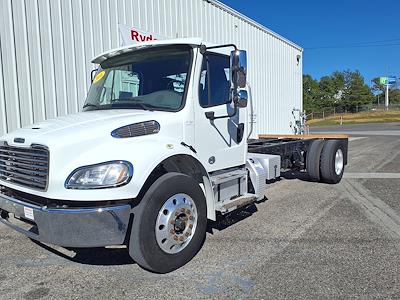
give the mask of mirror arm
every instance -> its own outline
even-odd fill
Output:
[[[203,44],[200,46],[200,50],[201,54],[203,54],[207,52],[208,50],[213,49],[224,48],[229,47],[233,47],[235,50],[236,51],[238,50],[237,46],[234,44],[227,44],[215,46],[208,47]]]
[[[94,69],[91,71],[91,82],[93,82],[95,73],[98,71],[98,68]]]
[[[234,110],[231,114],[220,116],[215,116],[215,112],[212,111],[208,112],[205,113],[206,118],[212,121],[216,119],[229,118],[233,117],[237,114],[238,110],[238,108],[235,104],[234,109]]]

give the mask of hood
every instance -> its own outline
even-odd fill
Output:
[[[111,133],[113,130],[123,126],[143,121],[156,120],[161,124],[168,119],[176,119],[171,117],[171,112],[131,110],[101,110],[99,111],[88,111],[48,120],[28,126],[10,133],[1,137],[0,140],[6,140],[10,145],[21,146],[28,146],[34,143],[45,145],[49,147],[58,145],[67,141],[69,143],[80,142],[84,140],[87,142],[94,139],[102,139],[111,137]],[[14,138],[21,138],[26,141],[23,143],[14,143]]]
[[[84,112],[38,123],[18,130],[9,134],[0,137],[0,141],[5,141],[12,146],[21,147],[28,147],[32,144],[39,144],[49,147],[49,178],[47,191],[38,191],[26,186],[6,181],[0,181],[0,185],[5,185],[25,192],[52,199],[88,201],[127,199],[138,194],[146,177],[158,163],[168,156],[178,153],[192,154],[187,148],[180,145],[182,141],[185,115],[181,113],[168,112],[132,110],[103,110],[97,111]],[[128,185],[120,187],[117,192],[115,189],[83,190],[67,190],[64,185],[66,180],[76,168],[111,161],[129,161],[134,168],[132,180]],[[160,125],[159,133],[128,138],[115,138],[110,134],[114,129],[131,124],[155,119]],[[19,138],[20,143],[15,143],[14,138]]]

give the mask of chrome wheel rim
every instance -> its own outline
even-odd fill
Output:
[[[174,254],[180,252],[189,244],[195,232],[197,224],[198,215],[196,206],[192,198],[185,194],[175,194],[167,200],[159,211],[155,227],[156,239],[159,246],[165,253]]]
[[[336,151],[335,158],[335,171],[336,175],[340,175],[342,173],[344,165],[344,161],[343,152],[341,149],[339,149]]]

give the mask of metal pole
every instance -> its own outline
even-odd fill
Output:
[[[387,84],[386,87],[385,102],[385,106],[386,110],[388,110],[389,104],[389,84]]]
[[[387,66],[387,82],[386,86],[385,103],[385,109],[388,110],[389,104],[389,66]]]

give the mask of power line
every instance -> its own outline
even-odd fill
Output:
[[[350,48],[359,48],[380,47],[384,47],[399,46],[400,44],[400,43],[392,43],[395,42],[400,42],[400,38],[395,38],[397,39],[392,39],[373,41],[363,42],[347,44],[325,46],[311,47],[306,47],[303,49],[310,50],[329,49]]]

